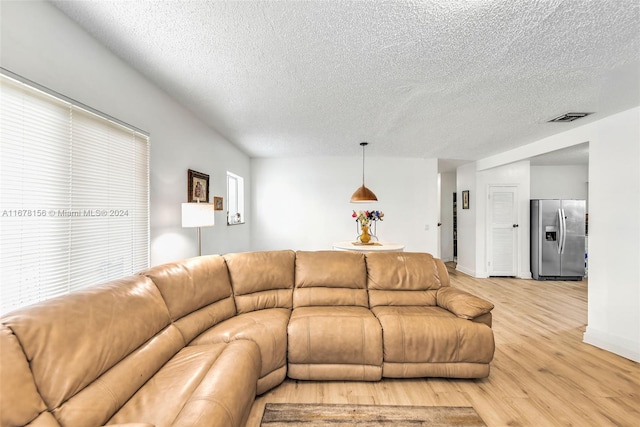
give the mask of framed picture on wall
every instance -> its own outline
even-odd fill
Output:
[[[214,210],[219,211],[219,210],[223,210],[223,199],[224,198],[215,196],[213,197],[214,203]]]
[[[209,203],[209,175],[189,169],[188,170],[188,202],[200,202]]]
[[[462,192],[462,208],[465,209],[469,209],[469,190],[466,190]]]

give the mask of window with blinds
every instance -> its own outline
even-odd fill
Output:
[[[0,79],[0,314],[85,287],[133,274],[149,266],[149,135],[95,112],[80,104],[25,83],[2,72]]]

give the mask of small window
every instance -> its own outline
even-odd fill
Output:
[[[227,201],[228,199],[227,225],[233,225],[245,223],[244,200],[244,180],[242,177],[227,171]]]

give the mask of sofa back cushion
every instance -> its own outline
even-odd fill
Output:
[[[296,255],[295,272],[295,288],[293,298],[293,307],[318,306],[357,306],[368,307],[366,268],[365,259],[362,253],[346,251],[322,251],[312,252],[298,251]]]
[[[448,274],[442,261],[434,258],[431,254],[425,253],[393,252],[366,253],[366,260],[368,276],[368,284],[370,304],[372,308],[378,306],[435,306],[437,290],[441,287],[449,285]]]
[[[168,360],[184,346],[184,341],[176,328],[170,325],[169,313],[157,287],[145,276],[133,276],[102,285],[88,288],[7,314],[0,322],[14,333],[26,356],[38,391],[47,407],[62,425],[102,425]]]
[[[224,255],[228,269],[238,314],[270,308],[291,308],[294,279],[294,271],[295,253],[289,249],[280,251],[273,251],[238,253]]]
[[[236,315],[236,309],[232,294],[228,271],[224,258],[218,255],[208,255],[154,267],[142,273],[153,281],[159,289],[168,308],[171,319],[183,335],[187,344],[204,331],[218,323]]]
[[[8,327],[0,324],[0,426],[19,426],[26,425],[42,415],[47,409],[37,390],[34,379],[30,370],[28,361],[16,337]]]

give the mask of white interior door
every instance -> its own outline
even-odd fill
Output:
[[[488,193],[488,235],[487,268],[489,276],[517,276],[518,244],[518,235],[517,186],[490,186]]]

